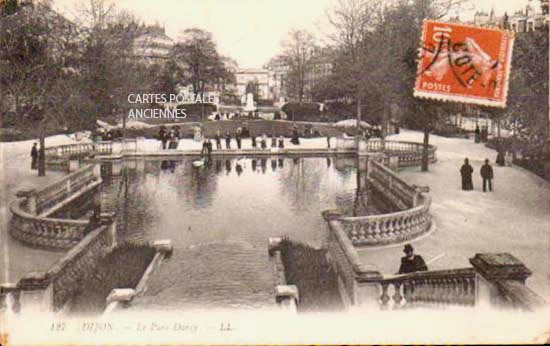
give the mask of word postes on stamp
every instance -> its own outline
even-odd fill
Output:
[[[426,20],[423,27],[422,44],[418,66],[418,72],[414,90],[414,96],[449,101],[477,104],[496,107],[505,107],[507,95],[513,43],[514,38],[512,32],[495,29],[485,28]]]

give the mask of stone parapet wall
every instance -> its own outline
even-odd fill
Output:
[[[12,218],[9,225],[10,233],[13,237],[29,245],[51,249],[69,249],[76,245],[84,236],[85,231],[89,223],[87,220],[72,220],[40,217],[24,212],[20,207],[21,201],[17,200],[12,202],[10,209],[12,213]]]
[[[367,171],[367,178],[370,186],[378,192],[383,199],[399,211],[391,213],[354,217],[342,217],[338,219],[344,231],[355,246],[380,246],[398,243],[410,240],[430,231],[433,227],[432,217],[429,211],[431,204],[431,197],[426,193],[429,189],[410,185],[381,163],[373,159],[369,159]]]
[[[79,282],[87,276],[92,274],[99,260],[109,252],[115,246],[115,237],[114,230],[116,226],[114,222],[110,224],[101,226],[89,233],[47,271],[42,273],[31,273],[19,280],[15,288],[21,301],[20,304],[27,304],[26,298],[31,295],[35,296],[38,294],[42,296],[41,300],[45,303],[42,307],[49,311],[57,311],[63,308],[68,301],[72,298],[79,286]]]
[[[91,232],[80,242],[69,251],[66,256],[53,266],[46,274],[51,279],[51,283],[53,290],[53,301],[52,303],[54,310],[61,309],[71,298],[74,294],[74,290],[78,288],[78,283],[86,277],[93,273],[99,260],[107,254],[115,245],[114,235],[110,226],[103,226]]]
[[[22,197],[11,202],[10,207],[12,218],[9,225],[10,233],[13,237],[29,245],[53,249],[67,249],[76,245],[84,236],[89,224],[89,220],[73,220],[47,217],[55,212],[88,193],[93,193],[101,184],[101,178],[98,172],[100,167],[96,165],[88,165],[39,190],[20,191],[18,195]]]

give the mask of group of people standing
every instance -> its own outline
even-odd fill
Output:
[[[482,126],[481,130],[477,124],[474,132],[475,134],[475,143],[486,142],[488,141],[488,126]]]
[[[172,126],[168,131],[164,125],[161,125],[159,132],[159,139],[162,144],[162,149],[177,149],[179,144],[180,136],[179,126]],[[167,146],[168,143],[168,148]]]
[[[473,190],[473,184],[472,175],[474,171],[473,167],[469,163],[468,158],[465,158],[464,163],[460,170],[462,181],[462,189],[466,191]],[[487,186],[490,192],[492,190],[492,180],[494,177],[494,173],[492,167],[489,163],[489,159],[485,159],[485,163],[481,166],[480,173],[482,180],[483,192],[486,192]]]
[[[266,133],[263,133],[261,137],[257,138],[254,134],[250,133],[252,148],[258,148],[258,141],[261,149],[266,149],[268,145],[268,137]],[[284,140],[283,136],[280,136],[277,141],[277,138],[274,133],[271,136],[271,147],[274,148],[275,147],[284,148]],[[242,148],[242,129],[238,128],[234,136],[238,150]],[[222,135],[220,130],[218,130],[214,138],[216,143],[216,150],[222,150]],[[231,149],[231,145],[232,137],[230,132],[226,132],[224,137],[226,149]]]

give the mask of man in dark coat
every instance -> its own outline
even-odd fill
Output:
[[[291,143],[295,145],[299,145],[300,144],[299,139],[299,133],[297,128],[296,125],[295,125],[292,132],[292,136]]]
[[[166,130],[167,129],[163,126],[161,126],[159,132],[159,140],[160,140],[162,144],[162,148],[163,150],[166,149],[167,139],[168,141],[168,136]]]
[[[237,147],[240,151],[241,147],[241,128],[238,128],[236,132],[235,137],[237,143]]]
[[[226,149],[232,149],[230,148],[231,136],[229,132],[226,132],[225,139],[226,145]]]
[[[221,150],[222,149],[221,142],[221,134],[219,130],[216,133],[215,138],[216,144],[216,148],[217,150]]]
[[[256,140],[256,136],[252,133],[248,134],[250,135],[252,148],[256,148],[257,146]]]
[[[34,143],[32,148],[31,151],[31,156],[32,160],[31,165],[31,169],[34,170],[38,168],[38,157],[39,155],[37,147],[37,143]]]
[[[475,143],[479,143],[480,141],[480,130],[478,125],[476,125],[475,132]]]
[[[485,159],[485,164],[481,167],[480,172],[482,178],[483,184],[483,192],[486,192],[486,186],[488,182],[489,191],[492,191],[492,187],[493,171],[492,167],[489,163],[489,159]]]
[[[419,271],[427,271],[428,267],[423,259],[420,255],[415,255],[413,247],[409,244],[406,244],[403,250],[406,256],[401,258],[401,263],[398,274],[402,274],[411,273]]]
[[[471,165],[469,163],[468,158],[465,158],[464,163],[461,168],[460,171],[462,179],[462,189],[466,191],[474,190],[473,189],[473,184],[472,177],[473,169]]]

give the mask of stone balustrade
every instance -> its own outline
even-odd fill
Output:
[[[431,197],[427,194],[428,188],[423,188],[408,184],[392,171],[376,160],[368,160],[367,177],[370,186],[379,192],[381,197],[385,199],[399,211],[391,213],[356,217],[342,216],[338,218],[343,230],[355,246],[378,246],[404,242],[415,238],[431,230],[433,225],[431,215],[429,211],[431,204]]]
[[[27,210],[27,211],[41,215],[47,215],[53,212],[61,202],[69,198],[87,187],[87,186],[102,181],[98,170],[98,166],[90,164],[48,185],[41,189],[37,190],[33,193],[29,194],[28,199],[30,200],[35,199],[35,210]]]
[[[532,272],[520,261],[509,253],[494,253],[477,254],[469,260],[473,267],[456,269],[425,271],[399,275],[382,275],[373,265],[362,263],[354,245],[342,227],[340,213],[336,211],[324,211],[323,216],[329,225],[330,231],[327,246],[327,256],[338,277],[340,293],[348,307],[357,306],[378,309],[396,309],[422,307],[435,308],[450,306],[475,307],[486,306],[501,309],[518,309],[532,311],[545,307],[547,303],[524,283]]]
[[[79,283],[87,276],[92,274],[99,260],[107,254],[116,244],[114,215],[107,215],[102,220],[101,225],[90,232],[46,272],[30,273],[10,288],[9,293],[16,296],[18,305],[25,307],[34,303],[38,303],[40,309],[47,311],[57,311],[63,308],[68,301],[73,297],[75,292],[79,287]]]
[[[394,309],[418,307],[435,307],[455,305],[458,306],[474,306],[476,302],[476,296],[477,280],[474,268],[464,268],[462,269],[442,270],[419,272],[402,275],[386,276],[380,281],[381,291],[379,302],[382,309]]]
[[[89,220],[73,220],[47,217],[53,213],[73,201],[93,191],[100,186],[102,181],[99,172],[99,165],[88,165],[39,190],[28,190],[18,192],[18,197],[22,197],[11,202],[10,209],[12,216],[10,223],[10,234],[15,238],[30,245],[54,249],[67,249],[76,245],[86,234],[89,224]]]
[[[355,217],[341,217],[339,221],[344,232],[355,246],[380,246],[398,243],[411,240],[431,230],[432,224],[432,219],[429,210],[431,202],[431,197],[427,195],[419,198],[422,202],[417,207],[399,212],[385,214]]]

